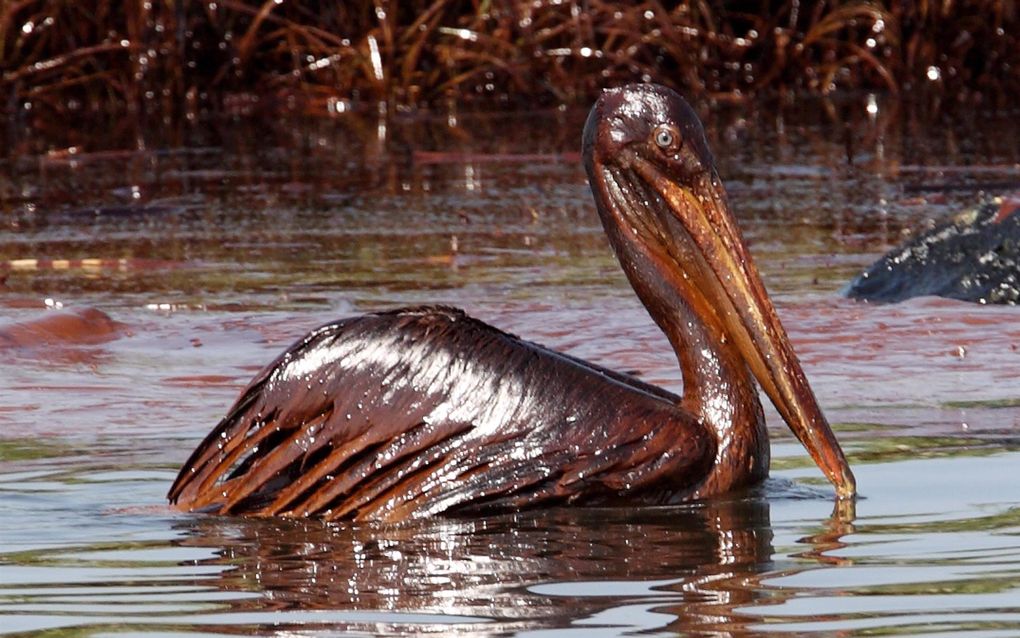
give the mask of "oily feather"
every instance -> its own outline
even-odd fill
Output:
[[[228,414],[185,463],[168,496],[182,507],[228,513],[395,520],[460,509],[523,507],[546,501],[596,500],[615,495],[640,494],[648,489],[682,492],[692,487],[673,477],[701,475],[687,472],[692,466],[707,467],[714,455],[712,439],[692,418],[676,408],[678,397],[636,380],[520,340],[448,307],[420,307],[344,320],[321,327],[302,339],[256,376]]]

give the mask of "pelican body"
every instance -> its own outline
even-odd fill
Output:
[[[853,474],[812,392],[734,222],[697,115],[679,95],[661,86],[640,84],[605,91],[591,110],[583,133],[583,156],[596,206],[611,245],[637,295],[675,350],[684,380],[680,395],[512,336],[449,307],[425,306],[350,318],[322,326],[296,343],[257,375],[225,417],[186,461],[168,495],[183,509],[265,516],[311,516],[329,519],[400,521],[443,513],[471,513],[555,504],[670,503],[711,497],[762,481],[769,471],[769,442],[755,379],[843,499],[855,495]]]

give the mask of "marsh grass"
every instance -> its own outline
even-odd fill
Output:
[[[9,112],[126,111],[169,119],[195,116],[205,111],[297,108],[318,112],[338,112],[366,104],[397,108],[477,101],[522,105],[588,101],[601,86],[636,80],[662,81],[699,97],[738,101],[763,92],[824,94],[842,89],[927,92],[967,101],[1007,102],[1020,91],[1020,17],[1014,0],[974,0],[967,2],[722,2],[706,0],[677,4],[648,0],[623,4],[597,0],[365,0],[325,3],[267,0],[3,0],[0,17],[0,106]]]

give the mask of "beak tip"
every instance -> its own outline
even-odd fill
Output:
[[[848,500],[855,499],[857,495],[857,491],[856,480],[853,474],[847,466],[834,483],[835,485],[837,499],[842,500]]]

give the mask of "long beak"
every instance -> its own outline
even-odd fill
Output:
[[[850,499],[857,493],[855,479],[838,442],[819,406],[736,226],[719,179],[714,173],[704,176],[694,187],[688,188],[668,178],[652,164],[635,157],[633,167],[643,181],[665,201],[670,211],[684,227],[697,248],[695,263],[689,263],[691,255],[686,253],[683,268],[696,270],[699,287],[756,378],[792,431],[833,485],[839,498]]]

